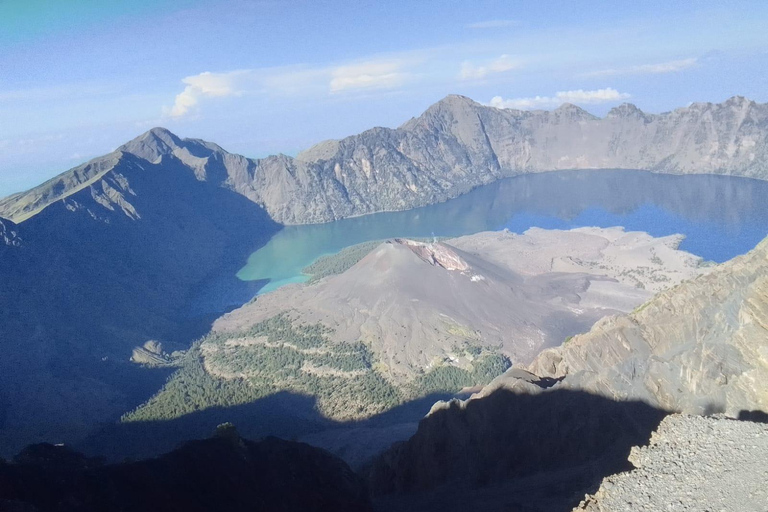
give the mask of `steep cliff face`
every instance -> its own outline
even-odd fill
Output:
[[[729,174],[768,179],[768,107],[737,96],[719,104],[699,103],[664,114],[645,114],[629,103],[611,110],[605,118],[596,117],[569,103],[551,111],[520,111],[487,107],[462,96],[450,95],[397,129],[375,128],[341,140],[323,142],[299,154],[295,159],[281,154],[257,160],[229,153],[215,144],[193,139],[180,139],[162,128],[155,128],[108,155],[79,166],[30,191],[0,200],[0,215],[19,222],[53,202],[100,179],[126,153],[157,165],[182,164],[198,179],[231,189],[264,207],[273,219],[284,224],[316,223],[380,211],[403,210],[443,201],[500,178],[526,173],[565,169],[606,168],[645,169],[658,172]]]
[[[593,168],[630,168],[672,173],[719,173],[765,178],[768,159],[768,107],[737,96],[721,104],[700,103],[659,115],[645,114],[631,104],[617,107],[604,118],[598,118],[573,105],[565,105],[553,111],[519,111],[486,107],[462,96],[448,96],[396,130],[378,128],[338,141],[323,143],[300,154],[294,162],[296,178],[286,178],[286,183],[321,181],[324,185],[315,189],[320,195],[312,197],[299,186],[291,190],[302,197],[302,211],[280,211],[279,221],[291,223],[316,222],[376,211],[405,209],[446,200],[477,186],[505,177],[525,173],[562,169]],[[272,213],[267,189],[261,189],[267,209]]]
[[[537,375],[561,379],[560,387],[584,390],[617,399],[639,399],[665,409],[693,413],[724,412],[735,417],[742,410],[768,410],[768,299],[768,238],[750,252],[719,266],[713,271],[660,294],[628,316],[607,318],[597,323],[590,332],[576,337],[561,347],[542,352],[528,369]]]

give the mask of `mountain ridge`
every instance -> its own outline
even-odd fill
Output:
[[[737,95],[721,103],[697,103],[659,114],[648,114],[628,102],[613,108],[602,119],[575,105],[564,104],[553,110],[524,111],[486,106],[460,95],[448,95],[396,129],[376,127],[342,139],[322,141],[292,157],[278,154],[255,160],[229,152],[213,143],[187,138],[183,139],[158,126],[131,140],[113,152],[80,165],[28,191],[0,199],[0,215],[19,222],[66,195],[68,190],[88,186],[99,179],[119,153],[129,153],[154,164],[165,157],[177,160],[199,179],[234,191],[265,208],[274,221],[284,224],[318,223],[383,211],[402,210],[441,202],[498,179],[526,173],[554,170],[597,168],[638,169],[675,174],[714,173],[768,179],[768,107]]]
[[[127,361],[133,349],[153,339],[173,348],[207,326],[205,316],[245,302],[253,295],[254,284],[239,282],[234,275],[244,259],[279,228],[258,205],[227,189],[198,180],[178,159],[156,164],[121,150],[71,176],[59,177],[29,202],[27,212],[36,210],[49,197],[59,197],[19,224],[0,220],[0,262],[4,283],[0,290],[0,336],[4,356],[0,362],[0,454],[32,441],[47,439],[73,441],[95,424],[117,417],[163,381],[162,371],[144,372]]]

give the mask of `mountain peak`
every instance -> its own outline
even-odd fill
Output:
[[[571,103],[565,102],[567,103],[563,103],[558,107],[553,111],[572,112],[586,112],[585,110],[572,103]]]
[[[180,147],[182,143],[181,139],[167,129],[160,127],[155,127],[139,136],[120,147],[117,150],[129,153],[152,162],[156,162],[162,155],[171,154],[176,149]]]
[[[451,94],[431,105],[421,116],[413,118],[399,127],[405,130],[410,130],[428,120],[460,117],[467,113],[472,112],[474,108],[478,107],[482,108],[482,105],[465,96],[455,94]]]
[[[724,105],[731,106],[742,107],[746,105],[751,105],[755,103],[753,101],[743,96],[737,95],[731,97],[724,102]]]
[[[437,102],[439,104],[476,104],[476,102],[470,98],[462,95],[454,94],[449,94],[442,99]]]
[[[620,118],[639,117],[644,119],[647,117],[645,113],[633,104],[629,103],[624,103],[620,105],[611,109],[608,113],[606,117],[609,118]]]
[[[429,107],[425,113],[440,111],[455,111],[467,108],[477,107],[481,107],[481,105],[470,98],[461,95],[451,94],[443,98]]]
[[[172,139],[175,140],[179,140],[179,138],[169,130],[163,127],[153,127],[142,136],[152,135],[156,137],[160,138],[164,140],[168,140]]]
[[[564,103],[552,111],[552,113],[566,116],[570,118],[591,119],[597,119],[597,118],[585,110],[578,106],[574,104],[570,103]]]

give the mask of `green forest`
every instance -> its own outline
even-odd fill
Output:
[[[363,419],[385,411],[412,399],[434,392],[455,392],[464,387],[485,384],[508,368],[510,363],[505,357],[468,343],[464,350],[474,357],[471,371],[448,365],[439,365],[403,386],[396,386],[377,370],[376,357],[365,343],[335,343],[328,339],[333,330],[321,324],[301,324],[292,319],[289,314],[283,313],[238,332],[215,332],[195,342],[180,361],[180,368],[170,376],[163,388],[148,401],[123,416],[123,422],[173,419],[192,412],[212,407],[228,407],[251,402],[282,390],[310,395],[316,398],[319,411],[327,417],[339,420]]]

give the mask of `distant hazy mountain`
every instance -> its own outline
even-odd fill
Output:
[[[427,111],[396,129],[375,128],[341,140],[323,142],[292,158],[281,154],[262,159],[251,159],[228,153],[215,144],[191,139],[181,139],[158,127],[104,156],[65,173],[32,190],[0,200],[0,215],[18,222],[51,203],[95,181],[129,154],[162,166],[175,162],[189,168],[196,178],[230,189],[263,206],[275,221],[286,224],[316,223],[379,211],[403,210],[447,200],[482,184],[517,174],[564,169],[607,168],[643,169],[669,173],[715,173],[768,179],[768,107],[737,96],[719,104],[698,103],[663,114],[646,114],[628,103],[615,108],[602,120],[569,103],[551,111],[520,111],[484,106],[465,97],[452,95],[431,106]],[[111,190],[100,190],[100,194],[108,199]]]

